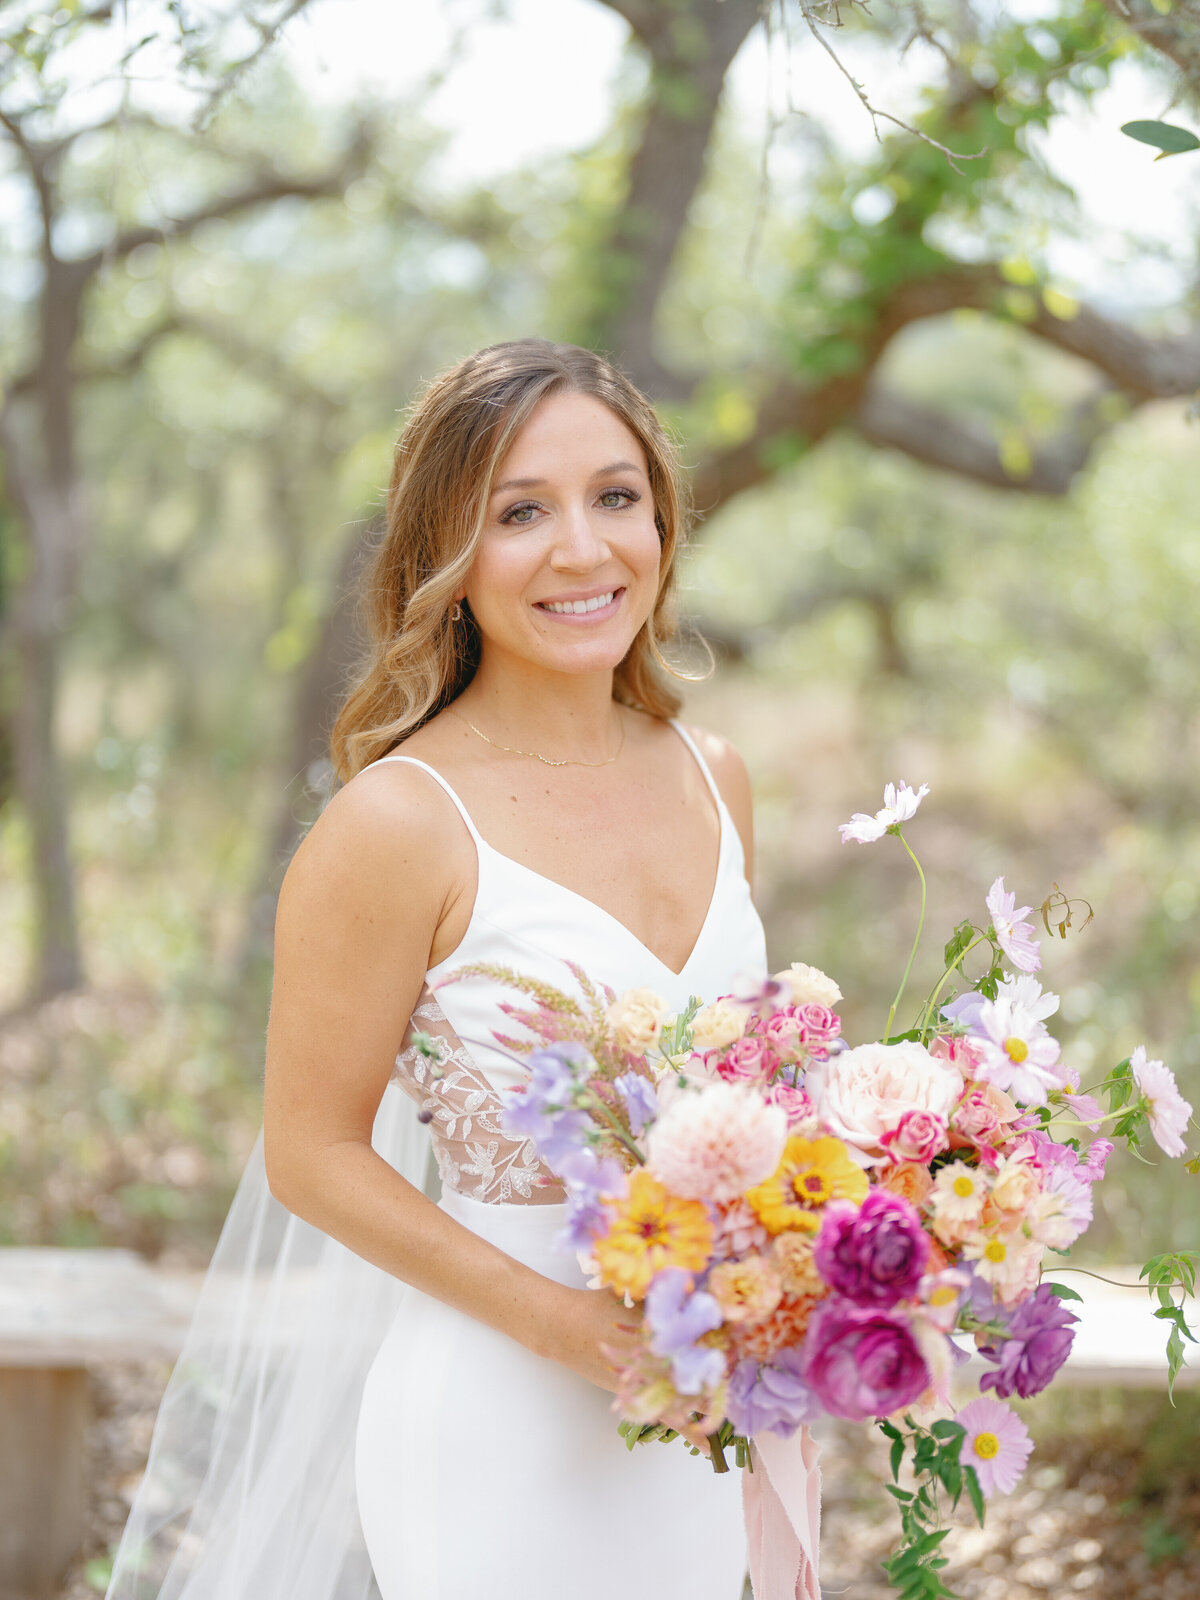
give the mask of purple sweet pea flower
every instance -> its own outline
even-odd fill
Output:
[[[625,1104],[631,1131],[635,1135],[639,1135],[648,1123],[658,1117],[659,1103],[654,1087],[647,1079],[636,1073],[629,1071],[616,1078],[614,1082]]]
[[[594,1239],[607,1230],[612,1220],[601,1197],[625,1192],[627,1181],[620,1163],[612,1157],[599,1158],[590,1146],[575,1147],[558,1165],[558,1174],[563,1180],[567,1198],[567,1224],[556,1240],[560,1247],[575,1250],[589,1250]]]
[[[591,1059],[584,1047],[575,1041],[565,1041],[533,1052],[529,1059],[530,1074],[526,1083],[508,1098],[502,1117],[503,1130],[514,1137],[533,1140],[540,1157],[553,1169],[581,1145],[591,1122],[587,1113],[572,1106],[580,1075],[591,1065]]]
[[[914,1296],[928,1260],[929,1242],[914,1206],[904,1198],[881,1189],[872,1189],[860,1207],[845,1201],[835,1201],[826,1206],[815,1253],[815,1264],[822,1277],[839,1293],[859,1304],[887,1308],[901,1300]]]
[[[727,1392],[726,1412],[736,1431],[748,1438],[767,1430],[789,1438],[800,1425],[815,1420],[821,1413],[820,1403],[802,1376],[803,1354],[797,1347],[785,1347],[774,1354],[769,1365],[761,1365],[749,1357],[741,1360],[734,1369]]]
[[[645,1297],[645,1319],[651,1330],[650,1348],[654,1353],[671,1359],[675,1386],[681,1394],[691,1395],[716,1386],[725,1375],[725,1359],[723,1351],[695,1343],[702,1335],[720,1326],[723,1316],[716,1299],[705,1291],[689,1293],[691,1275],[681,1269],[673,1268],[657,1274]]]
[[[820,1302],[811,1318],[803,1347],[803,1375],[826,1411],[857,1422],[885,1416],[915,1400],[930,1384],[931,1376],[906,1317],[894,1312],[859,1306],[840,1296]]]
[[[1008,1320],[1008,1335],[1000,1342],[980,1345],[983,1356],[997,1363],[997,1371],[984,1374],[980,1381],[981,1389],[993,1388],[998,1398],[1008,1399],[1014,1392],[1024,1399],[1041,1392],[1050,1382],[1068,1356],[1074,1337],[1073,1325],[1079,1320],[1054,1294],[1049,1285],[1043,1284],[1011,1314]]]

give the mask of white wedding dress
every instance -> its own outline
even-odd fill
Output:
[[[382,1600],[608,1600],[615,1594],[658,1600],[739,1600],[747,1561],[738,1470],[720,1476],[677,1441],[626,1449],[607,1392],[438,1301],[409,1288],[367,1376],[356,1435],[357,1506]],[[676,1010],[693,994],[708,1000],[728,992],[735,974],[765,972],[765,936],[749,895],[738,834],[699,751],[683,729],[673,724],[700,766],[720,818],[719,860],[710,905],[683,970],[674,973],[619,921],[589,900],[496,851],[482,839],[458,796],[436,771],[402,754],[381,758],[417,765],[444,789],[461,814],[478,851],[478,889],[467,933],[453,956],[433,969],[411,1025],[439,1038],[440,1072],[408,1044],[396,1059],[398,1081],[426,1113],[442,1180],[441,1206],[455,1219],[520,1261],[564,1285],[585,1286],[575,1257],[554,1247],[565,1218],[560,1191],[546,1181],[531,1144],[506,1136],[500,1123],[504,1092],[522,1079],[522,1065],[492,1037],[518,1031],[502,1007],[522,998],[489,977],[448,978],[467,964],[492,963],[570,989],[569,960],[615,991],[648,985]],[[664,870],[688,871],[687,862],[664,862]]]
[[[155,1423],[149,1458],[116,1557],[106,1600],[612,1600],[738,1600],[746,1556],[738,1470],[720,1476],[676,1441],[626,1450],[604,1391],[400,1282],[288,1211],[269,1193],[260,1136],[244,1171]],[[720,818],[720,855],[709,908],[683,970],[673,973],[614,917],[583,897],[491,849],[440,775],[424,768],[453,799],[479,851],[478,890],[467,935],[451,959],[432,970],[413,1022],[443,1040],[444,1074],[435,1078],[417,1052],[402,1047],[375,1120],[373,1147],[413,1184],[425,1182],[432,1138],[442,1177],[442,1206],[456,1219],[549,1278],[583,1286],[574,1256],[554,1248],[564,1214],[530,1147],[505,1137],[499,1120],[503,1093],[524,1070],[493,1041],[493,1030],[515,1031],[501,1006],[519,998],[488,979],[443,980],[468,962],[491,961],[562,987],[570,983],[568,960],[615,990],[652,986],[672,1008],[726,993],[738,972],[765,972],[764,935],[744,877],[741,841],[698,750],[679,727],[703,774]],[[768,1473],[755,1472],[747,1510],[752,1565],[795,1542],[751,1502],[767,1488]],[[811,1495],[809,1550],[815,1550],[817,1476],[798,1458],[790,1503]],[[797,1591],[789,1569],[775,1594],[816,1596],[816,1586]],[[664,862],[664,871],[690,871],[688,862]]]

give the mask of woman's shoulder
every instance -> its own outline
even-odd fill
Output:
[[[320,879],[343,888],[357,882],[369,893],[389,892],[417,880],[438,892],[446,888],[436,880],[453,877],[459,854],[470,854],[471,842],[449,796],[427,772],[406,759],[374,762],[342,784],[308,831],[294,855],[288,876],[294,879]],[[438,873],[439,862],[447,871]]]
[[[708,729],[689,723],[679,722],[680,726],[692,740],[708,768],[741,838],[747,863],[753,859],[753,799],[749,775],[744,761],[735,747],[728,739]]]
[[[749,779],[745,762],[734,745],[723,736],[701,726],[680,722],[679,726],[687,733],[700,752],[727,804],[731,803],[730,795],[749,794]]]

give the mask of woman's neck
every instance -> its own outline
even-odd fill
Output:
[[[620,714],[613,700],[613,671],[575,674],[547,673],[520,662],[489,662],[486,655],[471,682],[452,707],[494,740],[564,759],[599,760],[611,752]]]

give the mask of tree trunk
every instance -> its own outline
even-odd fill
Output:
[[[30,572],[14,593],[10,630],[16,666],[16,695],[11,714],[16,787],[31,835],[36,931],[29,997],[41,1001],[82,984],[83,972],[77,923],[73,867],[69,845],[67,785],[55,733],[59,680],[59,657],[65,601],[55,581],[55,563],[51,552],[62,547],[61,524],[69,527],[74,520],[71,508],[46,495],[42,504],[30,508]]]

